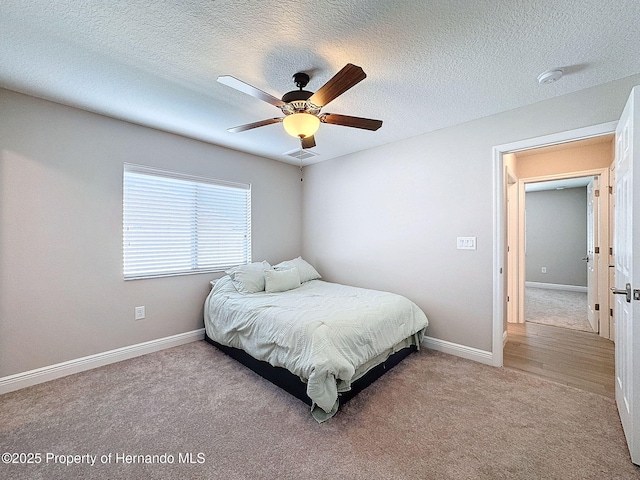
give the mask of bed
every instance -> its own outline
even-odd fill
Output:
[[[428,322],[426,316],[415,304],[404,297],[396,294],[325,282],[310,264],[299,257],[272,267],[266,262],[258,262],[233,269],[213,283],[204,308],[206,340],[310,405],[312,415],[319,423],[334,416],[340,405],[420,346]]]

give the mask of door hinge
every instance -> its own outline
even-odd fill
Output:
[[[597,254],[601,253],[600,252],[600,248],[599,247],[595,247],[594,249],[594,253]]]
[[[599,311],[600,307],[599,303],[596,303],[594,309],[596,310],[594,311]]]
[[[614,313],[613,315],[613,308],[610,308],[610,317],[613,317]]]
[[[613,255],[613,247],[609,247],[609,255]]]
[[[594,190],[594,193],[595,197],[599,197],[600,195],[600,191],[601,190],[598,189]]]
[[[612,195],[613,193],[613,186],[611,186],[607,187],[609,188],[609,194]]]
[[[510,300],[510,298],[507,294],[507,302],[511,301]]]

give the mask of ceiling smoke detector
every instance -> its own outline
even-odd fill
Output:
[[[549,70],[542,73],[537,77],[538,82],[540,85],[553,83],[557,81],[562,77],[563,73],[562,69],[555,69],[553,70]]]

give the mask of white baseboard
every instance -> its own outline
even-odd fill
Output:
[[[528,281],[524,283],[526,287],[549,289],[561,290],[578,292],[582,292],[586,293],[588,291],[586,286],[567,285],[536,282],[530,282]]]
[[[165,349],[204,339],[204,328],[192,331],[117,349],[80,358],[0,378],[0,394],[6,393],[73,374]],[[430,337],[424,337],[423,344],[428,348],[457,356],[484,364],[493,365],[493,357],[492,352],[482,350]]]
[[[505,346],[508,340],[508,333],[506,329],[503,333],[503,347]]]
[[[30,386],[113,363],[169,348],[204,339],[204,328],[121,348],[72,360],[0,378],[0,394],[6,393]]]
[[[493,356],[492,352],[486,351],[434,338],[425,336],[422,343],[428,348],[450,354],[481,363],[493,366]]]

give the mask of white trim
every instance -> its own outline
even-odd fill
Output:
[[[124,172],[127,172],[151,175],[172,179],[183,180],[193,182],[204,183],[219,186],[224,186],[237,188],[245,190],[250,190],[252,184],[229,181],[205,176],[188,174],[175,171],[162,169],[155,167],[123,162]]]
[[[534,138],[527,139],[506,144],[495,146],[494,149],[498,149],[501,153],[507,153],[565,143],[614,133],[618,122],[614,121],[605,123],[552,134]]]
[[[457,356],[489,365],[493,365],[493,356],[491,352],[486,351],[446,341],[431,337],[425,336],[423,340],[424,346],[430,349]]]
[[[531,183],[535,183],[543,181],[548,181],[595,176],[603,176],[608,170],[608,168],[595,168],[597,169],[584,170],[580,170],[573,172],[569,172],[563,173],[520,178],[519,181],[524,184],[525,192],[526,194],[526,184]]]
[[[560,290],[567,291],[580,292],[587,293],[587,286],[569,285],[558,284],[537,282],[526,281],[524,286],[528,287],[544,289]]]
[[[505,193],[502,151],[494,146],[493,151],[493,222],[493,315],[492,342],[492,366],[503,367],[503,350],[504,310],[505,290],[503,270],[504,254],[505,249],[504,242],[505,229],[504,218],[504,197]]]
[[[6,393],[73,374],[143,355],[165,349],[204,339],[204,328],[158,339],[72,360],[0,378],[0,394]]]
[[[493,162],[493,300],[492,358],[494,366],[502,366],[503,364],[504,288],[503,264],[504,258],[504,238],[505,228],[504,207],[503,154],[511,152],[557,144],[614,133],[616,129],[617,121],[600,124],[557,133],[540,137],[527,139],[515,142],[494,146],[492,150]]]

